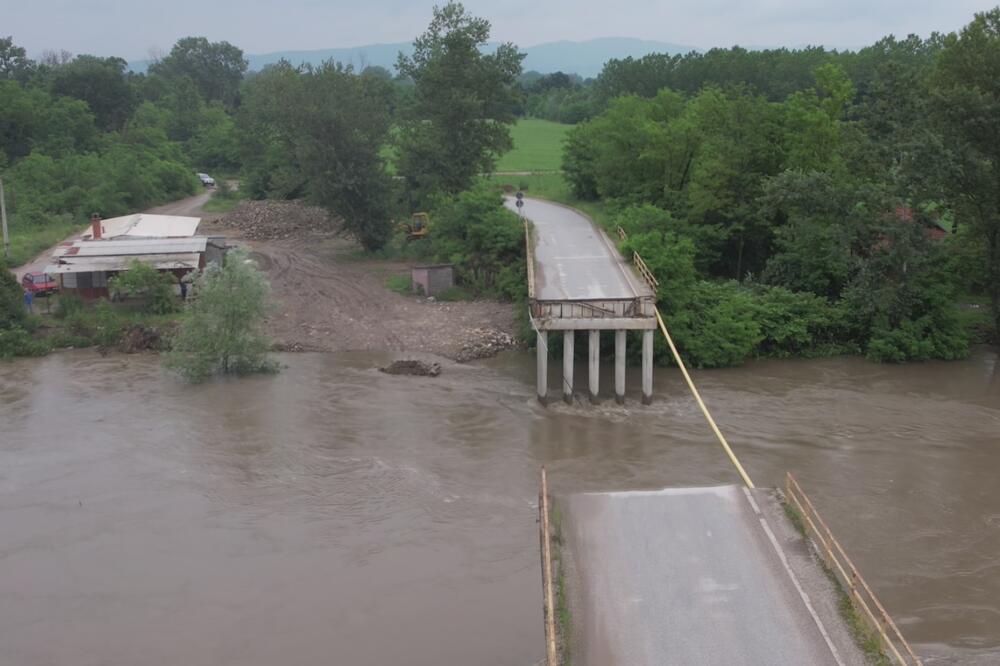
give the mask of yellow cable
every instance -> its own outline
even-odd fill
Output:
[[[684,377],[703,414],[732,462],[748,488],[756,488],[736,456],[708,410],[690,376],[665,325],[658,308],[654,308],[659,326]]]

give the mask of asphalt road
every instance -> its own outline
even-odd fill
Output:
[[[539,199],[525,198],[523,212],[534,226],[535,298],[543,300],[598,299],[632,298],[650,294],[648,287],[635,277],[608,237],[588,218],[572,208]],[[514,198],[508,196],[504,201],[509,209],[517,211]]]
[[[571,562],[567,581],[572,615],[573,663],[593,666],[656,665],[836,666],[858,663],[850,645],[837,648],[836,636],[845,636],[840,626],[828,631],[824,623],[843,624],[836,615],[821,619],[804,600],[801,590],[809,588],[810,580],[798,585],[770,539],[752,502],[740,487],[726,486],[639,492],[573,494],[559,501],[565,509],[564,546]],[[814,566],[817,578],[824,577]]]

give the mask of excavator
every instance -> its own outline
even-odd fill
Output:
[[[413,214],[410,223],[403,222],[397,225],[398,230],[406,233],[406,240],[409,241],[417,240],[426,237],[429,231],[429,215],[425,212],[418,212]]]

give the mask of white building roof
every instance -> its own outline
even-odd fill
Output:
[[[139,213],[126,216],[111,218],[102,221],[102,239],[182,238],[194,236],[201,219],[197,217],[190,217]],[[88,231],[84,234],[83,239],[92,239],[92,233]]]
[[[70,246],[58,248],[54,256],[61,261],[70,260],[74,257],[99,257],[136,256],[152,254],[187,253],[204,253],[208,242],[208,237],[193,237],[191,238],[167,238],[112,240],[90,240],[74,241]]]

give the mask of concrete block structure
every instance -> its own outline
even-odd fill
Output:
[[[454,286],[454,269],[452,264],[440,264],[414,267],[411,272],[412,280],[412,287],[414,292],[428,296],[436,296]]]

